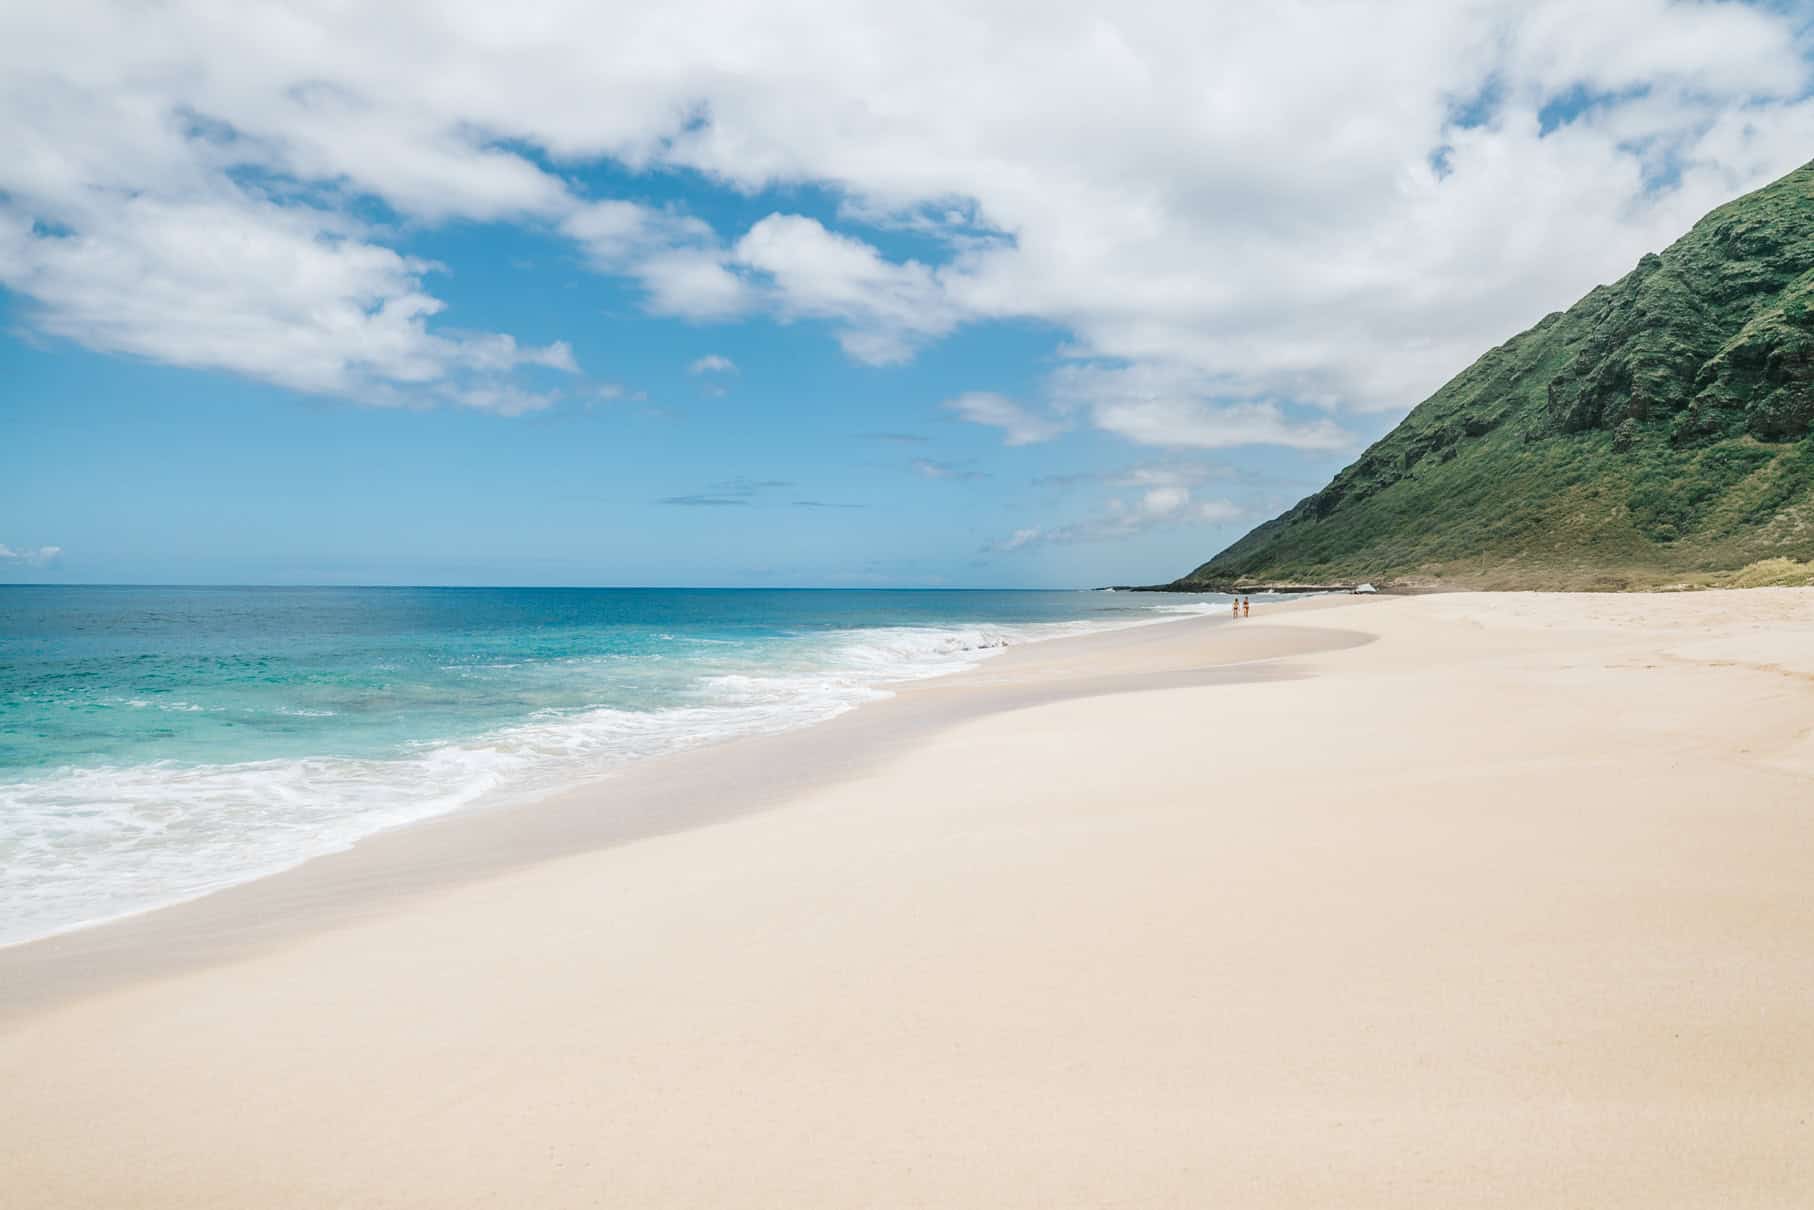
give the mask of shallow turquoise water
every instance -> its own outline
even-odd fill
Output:
[[[1082,592],[915,592],[622,589],[0,587],[0,944],[170,902],[280,869],[398,823],[609,774],[625,762],[736,735],[811,724],[886,693],[888,684],[957,670],[1008,644],[1222,609],[1227,599]]]

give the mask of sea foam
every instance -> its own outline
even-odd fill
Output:
[[[961,671],[1015,644],[1172,619],[1182,613],[1218,612],[1221,606],[1164,604],[1113,619],[1002,625],[879,626],[821,632],[801,641],[753,651],[739,661],[718,656],[655,708],[540,709],[513,723],[457,740],[416,742],[384,756],[315,756],[211,764],[168,761],[66,768],[0,784],[0,944],[14,943],[205,895],[343,849],[374,833],[465,808],[514,802],[606,777],[630,763],[735,737],[804,727],[889,695],[891,685]],[[736,646],[719,640],[663,634],[659,638],[699,648]],[[274,712],[312,719],[332,717],[333,711],[281,705]],[[160,704],[165,710],[200,710],[187,700]]]

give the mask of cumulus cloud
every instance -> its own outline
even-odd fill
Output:
[[[25,300],[27,323],[92,347],[379,402],[525,400],[548,393],[516,377],[570,364],[571,353],[443,331],[432,266],[399,254],[394,223],[509,222],[562,233],[594,269],[635,281],[650,312],[703,322],[764,315],[828,324],[849,358],[896,365],[965,325],[1010,322],[1052,331],[1061,363],[1047,403],[1139,444],[1208,448],[1256,442],[1334,449],[1342,433],[1304,408],[1403,410],[1488,347],[1666,243],[1711,205],[1799,164],[1814,144],[1806,23],[1792,6],[1628,0],[1582,5],[1559,0],[1405,0],[1319,5],[1052,3],[1037,14],[1007,0],[741,6],[718,0],[677,1],[626,26],[618,13],[568,0],[524,0],[500,10],[402,2],[376,21],[359,5],[236,6],[228,20],[200,0],[144,5],[75,0],[0,11],[0,282]],[[777,211],[733,228],[631,198],[592,197],[573,169],[602,161],[634,184],[687,172],[744,196],[814,185],[836,200],[835,218]]]
[[[951,332],[965,316],[936,271],[918,261],[891,262],[868,242],[829,231],[815,219],[775,213],[757,222],[736,244],[735,260],[766,277],[776,306],[783,317],[809,317],[837,321],[840,344],[852,359],[877,366],[907,361],[922,342]]]
[[[424,402],[439,397],[467,406],[522,412],[542,405],[503,380],[520,368],[534,366],[570,372],[578,369],[566,343],[524,347],[507,334],[431,330],[429,322],[444,306],[427,292],[423,279],[437,268],[372,242],[357,222],[308,206],[284,206],[225,188],[214,196],[178,199],[120,194],[87,198],[75,228],[45,228],[0,199],[0,282],[28,298],[27,319],[42,330],[102,351],[129,354],[189,367],[230,371],[310,393],[343,395],[372,403]]]
[[[718,354],[707,354],[693,361],[688,367],[688,373],[694,375],[730,373],[738,372],[733,360]]]
[[[1002,395],[986,392],[968,392],[945,402],[942,406],[966,421],[1001,429],[1005,445],[1020,446],[1047,441],[1060,434],[1065,427],[1061,420],[1036,413]]]
[[[715,231],[701,220],[677,212],[609,198],[576,206],[560,223],[560,231],[580,244],[593,268],[601,272],[631,277],[645,287],[647,308],[653,313],[695,320],[729,319],[748,311],[757,301],[753,288],[734,271]]]

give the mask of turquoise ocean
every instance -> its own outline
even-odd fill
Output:
[[[517,801],[608,776],[630,762],[742,735],[807,726],[888,694],[893,685],[961,670],[1013,644],[1226,611],[1228,598],[1102,592],[0,586],[0,945],[20,941],[194,897],[346,847],[377,831],[466,807]]]

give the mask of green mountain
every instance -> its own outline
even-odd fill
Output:
[[[1253,531],[1176,583],[1176,588],[1357,581],[1482,587],[1621,588],[1674,584],[1814,582],[1814,323],[1814,163],[1714,211],[1663,253],[1646,255],[1630,273],[1492,350],[1421,404],[1326,487]]]

